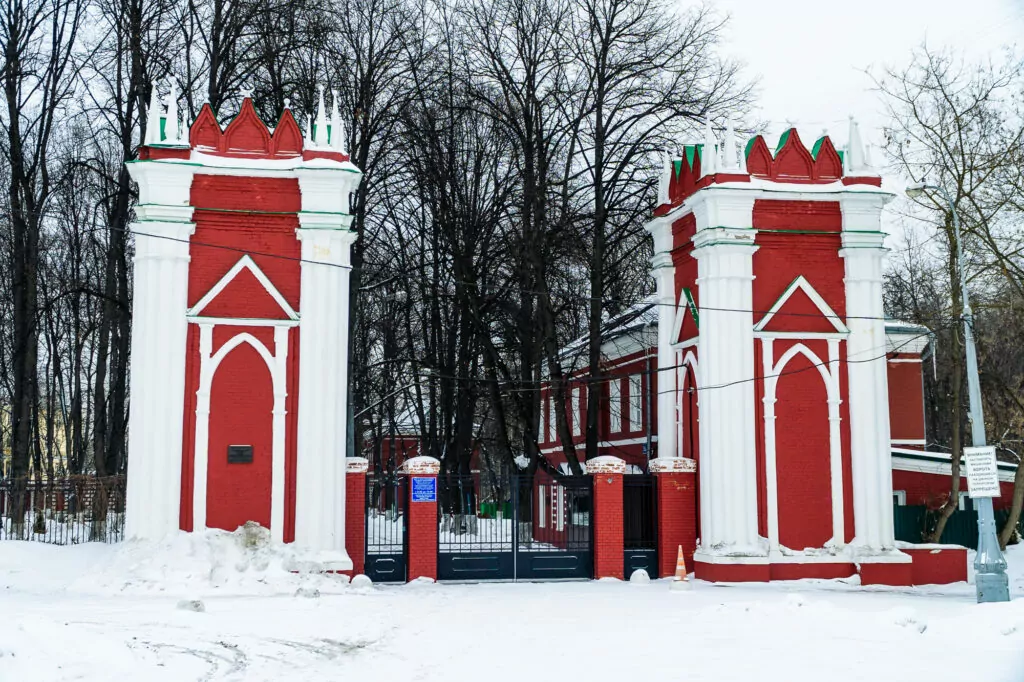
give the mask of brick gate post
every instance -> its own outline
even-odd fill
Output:
[[[406,460],[399,469],[399,473],[408,477],[407,496],[407,512],[408,516],[406,532],[407,564],[407,580],[411,581],[423,577],[437,580],[438,527],[437,494],[437,478],[440,468],[440,463],[437,459],[427,456],[418,456]]]
[[[348,457],[346,461],[346,507],[345,524],[346,550],[353,563],[352,575],[357,575],[364,572],[365,554],[365,535],[366,523],[365,519],[366,485],[366,479],[368,467],[368,459],[361,457]]]
[[[657,543],[659,562],[659,576],[674,576],[678,547],[682,545],[688,571],[693,572],[693,556],[698,535],[696,505],[697,481],[697,461],[687,458],[657,458],[650,461],[650,472],[655,475],[657,484]]]
[[[596,578],[612,577],[624,580],[624,530],[623,507],[623,476],[627,467],[622,459],[612,456],[600,456],[586,462],[587,472],[592,476],[593,486],[593,510],[594,574]]]

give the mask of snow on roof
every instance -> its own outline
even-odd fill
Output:
[[[658,305],[656,297],[652,296],[641,302],[628,307],[623,313],[605,322],[601,329],[602,346],[617,341],[627,342],[615,344],[616,354],[622,354],[620,348],[639,344],[639,349],[656,343],[658,317]],[[571,342],[561,351],[560,356],[564,362],[585,351],[589,342],[589,335],[584,335]]]

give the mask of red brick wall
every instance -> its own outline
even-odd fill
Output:
[[[695,549],[699,530],[697,524],[697,477],[695,473],[672,472],[655,474],[657,482],[657,519],[659,576],[674,576],[678,547],[682,546],[688,571],[693,572],[693,553]]]
[[[301,201],[297,180],[197,175],[192,183],[191,203],[196,208],[193,218],[197,227],[191,239],[188,302],[191,307],[214,286],[233,265],[247,252],[294,309],[299,310],[300,265],[301,246],[295,234]],[[231,301],[232,306],[245,306],[250,303],[242,298]],[[265,211],[274,213],[248,213],[251,211]]]
[[[912,559],[912,565],[911,572],[913,585],[946,584],[967,581],[968,576],[967,565],[967,548],[942,548],[900,549],[905,553],[910,555]]]
[[[623,474],[598,473],[593,475],[594,570],[596,578],[610,577],[624,580],[624,531],[623,508]]]
[[[818,370],[806,355],[798,352],[782,369],[783,376],[778,379],[775,409],[776,464],[778,495],[779,538],[782,545],[794,550],[823,546],[832,536],[832,514],[829,428],[827,394],[825,384]],[[776,351],[783,354],[783,347]]]
[[[346,476],[346,516],[345,531],[346,549],[353,563],[353,575],[364,573],[365,553],[365,524],[366,476],[365,472],[356,473],[348,472]]]
[[[270,372],[264,360],[250,344],[242,343],[230,351],[219,364],[212,383],[209,431],[207,505],[207,526],[231,531],[248,521],[256,521],[266,528],[270,527],[272,454],[273,387]],[[254,462],[246,464],[227,464],[228,445],[252,445]]]
[[[200,300],[247,253],[294,309],[299,310],[301,264],[298,260],[301,248],[295,233],[301,201],[297,180],[199,175],[194,178],[191,194],[196,230],[191,240],[188,297],[190,307]],[[246,343],[230,353],[216,373],[211,398],[207,525],[226,527],[251,518],[269,527],[273,387],[264,360]],[[198,328],[190,324],[187,343],[180,524],[184,530],[193,530],[192,502],[194,469],[195,394],[199,387]],[[251,273],[242,271],[203,312],[209,316],[281,319],[284,314]],[[289,330],[285,449],[285,542],[294,540],[295,457],[297,417],[298,329]],[[269,328],[215,327],[214,350],[238,332],[245,331],[260,339],[273,354],[273,333]],[[226,465],[226,444],[257,444],[253,465]]]
[[[408,492],[408,552],[407,560],[408,564],[407,576],[409,581],[424,577],[437,580],[438,527],[437,502],[412,502],[413,481],[409,481],[407,488]],[[426,478],[427,476],[417,475],[410,478]]]
[[[889,400],[889,410],[891,439],[896,440],[925,440],[922,364],[918,362],[888,362],[887,369]]]
[[[951,476],[947,474],[934,474],[894,469],[892,473],[893,485],[893,490],[906,492],[906,505],[924,505],[934,508],[942,505],[949,495],[951,483]],[[995,509],[1008,509],[1012,501],[1013,487],[1012,481],[1000,481],[1001,496],[993,499],[993,505]],[[965,477],[961,477],[960,490],[963,495],[967,490],[967,482]]]

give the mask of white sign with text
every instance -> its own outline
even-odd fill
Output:
[[[1000,491],[995,446],[984,446],[980,447],[964,447],[964,460],[968,485],[968,493],[971,498],[991,498],[1000,496]]]

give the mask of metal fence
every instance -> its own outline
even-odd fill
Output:
[[[896,540],[914,543],[922,543],[924,537],[935,529],[939,512],[925,506],[909,505],[896,505],[894,509],[894,528]],[[955,544],[976,550],[978,543],[978,512],[972,508],[955,511],[947,521],[940,540],[944,544]],[[1009,510],[995,510],[995,517],[997,532],[1001,531],[1008,519]],[[1018,522],[1018,534],[1024,535],[1024,518]]]
[[[62,545],[90,542],[118,542],[124,537],[125,478],[121,476],[106,477],[77,476],[47,481],[31,480],[0,480],[0,540],[20,540]]]

